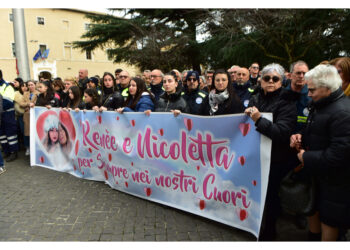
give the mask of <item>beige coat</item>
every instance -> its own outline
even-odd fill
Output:
[[[31,101],[30,98],[30,92],[28,91],[29,92],[25,92],[23,95],[24,102],[28,103],[28,107],[24,109],[26,110],[25,111],[23,115],[24,129],[24,134],[25,136],[29,136],[30,134],[30,112],[29,103],[36,103],[37,96],[39,95],[39,92],[35,91],[33,96]]]

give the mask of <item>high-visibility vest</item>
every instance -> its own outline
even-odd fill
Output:
[[[3,84],[0,88],[0,92],[3,97],[3,99],[5,99],[12,102],[14,101],[15,92],[14,88],[10,85],[6,84]]]

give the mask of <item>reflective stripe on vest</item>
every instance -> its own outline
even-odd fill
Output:
[[[302,123],[306,123],[307,121],[307,116],[297,116],[297,122]]]
[[[126,88],[122,91],[121,95],[124,97],[128,97],[128,88]]]
[[[197,94],[203,98],[207,97],[206,96],[206,94],[200,92]]]

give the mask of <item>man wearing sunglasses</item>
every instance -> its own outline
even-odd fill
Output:
[[[124,100],[126,100],[128,96],[128,89],[130,81],[130,76],[128,72],[124,70],[120,72],[119,76],[120,84],[117,85],[119,89],[120,94],[123,96]]]
[[[249,72],[250,74],[249,80],[252,86],[256,86],[257,85],[257,81],[259,76],[259,64],[256,62],[254,62],[254,64],[253,62],[249,68]]]
[[[154,69],[151,73],[150,77],[151,77],[150,89],[153,94],[154,94],[155,98],[158,102],[159,99],[159,96],[164,93],[163,84],[163,77],[164,75],[161,70],[157,69]]]
[[[199,73],[196,71],[188,71],[186,78],[186,83],[184,86],[184,91],[181,93],[183,98],[184,98],[190,110],[189,114],[199,114],[199,109],[202,103],[204,98],[206,97],[207,93],[201,90],[200,91],[199,77]]]

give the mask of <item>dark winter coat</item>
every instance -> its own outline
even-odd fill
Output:
[[[176,109],[179,110],[184,113],[189,113],[189,108],[186,103],[186,101],[182,98],[180,89],[179,89],[174,93],[169,95],[166,91],[160,97],[158,102],[157,103],[155,111],[158,112],[169,112]]]
[[[150,91],[154,94],[156,102],[157,101],[158,101],[161,95],[165,93],[164,89],[163,88],[163,83],[161,82],[160,84],[154,85],[150,84]]]
[[[199,113],[200,107],[203,102],[203,101],[208,94],[205,92],[199,89],[199,84],[198,87],[196,90],[189,91],[187,87],[187,85],[186,84],[183,88],[182,96],[185,100],[189,109],[189,113],[197,115]]]
[[[260,112],[269,112],[273,113],[273,122],[263,117],[256,121],[255,125],[257,131],[266,136],[272,140],[271,163],[278,162],[284,162],[292,156],[293,152],[290,148],[289,143],[290,137],[296,126],[297,111],[294,97],[292,92],[281,88],[271,93],[264,94],[262,89],[256,94],[252,96],[248,106],[251,107],[255,106]]]
[[[248,81],[242,85],[238,84],[235,82],[233,83],[233,87],[235,91],[236,95],[237,94],[241,101],[245,108],[246,107],[247,107],[251,96],[254,90],[251,87],[250,89],[251,85],[250,81]]]
[[[342,226],[350,227],[350,164],[350,101],[344,94],[340,88],[327,97],[315,102],[311,102],[310,107],[310,114],[309,114],[306,127],[302,135],[303,146],[306,151],[303,155],[304,165],[304,169],[315,176],[319,185],[319,208],[321,221],[328,225],[337,227]]]
[[[54,92],[49,98],[45,99],[43,95],[43,94],[40,93],[37,98],[35,105],[36,106],[43,106],[50,105],[52,107],[60,107],[60,104],[58,99],[56,98]]]
[[[103,93],[101,97],[101,100],[100,105],[107,108],[109,111],[117,109],[123,106],[124,100],[124,99],[118,91],[113,91],[113,89],[109,89],[105,88]]]
[[[233,98],[231,104],[229,103],[229,99],[226,100],[222,103],[218,105],[218,109],[216,113],[213,115],[226,115],[231,114],[242,113],[244,112],[244,108],[238,97],[236,95],[236,98]],[[210,115],[210,110],[211,108],[209,102],[209,94],[208,94],[203,101],[201,106],[200,107],[199,111],[199,115],[208,116]]]

